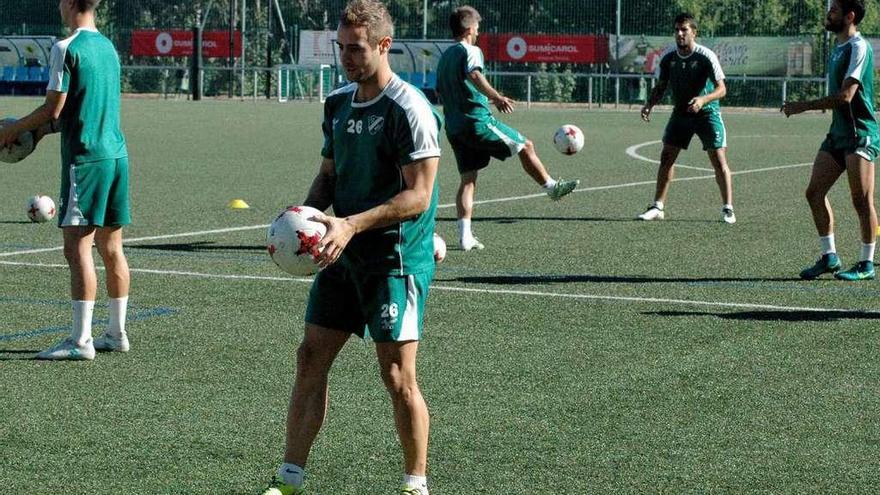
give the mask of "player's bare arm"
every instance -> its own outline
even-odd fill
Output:
[[[646,103],[641,110],[641,117],[643,121],[650,122],[650,115],[653,108],[662,98],[668,86],[668,81],[659,80],[654,87]]]
[[[0,129],[0,147],[8,147],[14,144],[20,134],[27,131],[36,131],[34,137],[37,141],[47,134],[59,131],[57,120],[60,116],[66,100],[66,93],[49,90],[43,104],[26,116],[18,120],[13,124]]]
[[[688,108],[688,112],[693,113],[697,113],[706,105],[714,101],[722,99],[726,94],[726,86],[723,80],[719,80],[716,84],[716,88],[710,93],[706,95],[696,97],[690,100]]]
[[[307,196],[303,204],[324,211],[333,203],[336,180],[335,167],[335,160],[328,158],[323,158],[322,162],[319,168],[319,172],[314,179]]]
[[[363,212],[344,218],[323,215],[313,219],[327,225],[327,232],[318,247],[322,251],[316,261],[322,269],[336,262],[353,236],[360,232],[390,225],[406,220],[426,211],[430,205],[440,157],[433,157],[417,161],[402,167],[405,189],[386,202]]]
[[[787,117],[807,111],[814,110],[831,110],[843,105],[849,104],[855,96],[858,90],[860,84],[858,80],[851,78],[847,78],[844,82],[840,92],[819,99],[800,102],[785,102],[780,110]]]
[[[468,74],[468,78],[475,86],[483,94],[503,113],[513,113],[514,101],[495,90],[485,77],[480,70],[473,70]]]

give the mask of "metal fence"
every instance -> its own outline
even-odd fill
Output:
[[[723,103],[733,106],[777,106],[783,98],[823,94],[822,79],[830,41],[822,26],[826,3],[797,0],[701,0],[476,0],[469,2],[483,14],[482,33],[556,34],[560,35],[595,34],[609,38],[608,61],[590,64],[553,64],[489,62],[487,68],[498,88],[517,99],[530,102],[570,102],[597,105],[631,104],[643,101],[652,83],[646,61],[659,45],[672,42],[672,18],[681,11],[690,11],[698,18],[700,40],[730,54],[720,57],[728,76],[728,95]],[[126,92],[185,97],[190,60],[183,57],[138,57],[131,55],[132,32],[143,29],[191,29],[200,10],[207,30],[241,30],[245,57],[231,61],[225,58],[205,59],[204,90],[205,96],[273,97],[277,96],[277,72],[271,68],[296,62],[299,31],[333,29],[345,0],[103,0],[99,10],[99,28],[115,42],[124,66],[123,88]],[[446,0],[391,0],[386,2],[395,20],[396,38],[448,38],[447,18],[457,4]],[[39,34],[64,35],[56,0],[0,0],[0,35]],[[868,0],[868,15],[861,25],[863,33],[880,33],[880,0]]]

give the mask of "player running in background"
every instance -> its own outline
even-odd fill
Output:
[[[822,253],[817,262],[800,273],[802,279],[814,279],[825,273],[834,273],[836,278],[843,280],[862,280],[875,278],[873,262],[876,229],[878,223],[874,203],[874,160],[880,150],[877,121],[874,114],[873,53],[871,44],[856,30],[865,13],[864,0],[833,0],[825,20],[825,29],[836,34],[838,44],[832,51],[828,67],[829,97],[803,102],[786,102],[781,110],[787,117],[809,110],[832,109],[832,125],[815,158],[806,196],[819,237]],[[849,270],[839,271],[842,265],[836,251],[834,236],[834,218],[827,192],[845,171],[847,175],[853,205],[859,218],[862,246],[859,261]]]
[[[726,130],[720,114],[719,100],[726,95],[725,77],[717,57],[710,49],[696,43],[697,25],[692,14],[682,13],[674,19],[675,45],[663,52],[657,70],[658,80],[641,112],[642,120],[649,122],[652,109],[662,98],[668,87],[672,90],[673,111],[665,129],[656,185],[654,202],[636,218],[643,220],[662,220],[665,216],[664,208],[670,184],[674,176],[674,164],[681,150],[687,148],[695,133],[699,137],[714,169],[716,181],[720,190],[722,202],[721,216],[723,221],[729,224],[737,222],[732,205],[732,180],[726,157]]]
[[[416,362],[429,284],[434,273],[433,238],[438,192],[435,180],[439,161],[439,117],[422,93],[393,74],[387,57],[392,44],[393,23],[385,7],[377,0],[353,0],[343,9],[336,38],[343,67],[351,84],[332,92],[325,102],[323,162],[304,203],[323,211],[332,206],[336,217],[322,216],[315,218],[328,226],[317,261],[323,268],[313,281],[305,318],[305,333],[297,354],[297,370],[287,417],[286,449],[283,462],[264,495],[287,495],[303,493],[304,470],[310,449],[323,423],[328,403],[328,373],[337,355],[352,334],[363,337],[366,330],[375,342],[381,376],[391,397],[397,431],[404,455],[403,495],[428,495],[426,480],[429,424],[428,410],[417,381]],[[377,493],[364,486],[361,493]],[[317,492],[331,493],[331,486]]]
[[[481,18],[477,10],[469,6],[455,8],[450,17],[450,27],[456,43],[443,53],[437,68],[437,89],[443,105],[447,136],[455,155],[460,176],[460,185],[456,199],[460,246],[464,250],[483,249],[484,245],[473,236],[471,224],[478,171],[488,166],[491,157],[503,160],[517,154],[526,173],[543,188],[551,199],[557,200],[572,192],[580,184],[578,180],[557,180],[550,176],[536,153],[533,143],[514,129],[493,117],[489,105],[490,100],[502,113],[513,113],[514,102],[494,89],[483,74],[484,67],[482,51],[476,45]]]
[[[130,223],[128,188],[128,164],[126,144],[120,125],[120,62],[112,42],[97,31],[95,24],[95,11],[101,0],[59,0],[59,8],[64,24],[74,32],[53,46],[50,57],[50,79],[44,104],[11,126],[0,129],[0,146],[12,144],[20,132],[44,128],[48,125],[61,131],[62,180],[58,220],[63,232],[64,254],[70,269],[73,322],[71,335],[54,346],[36,355],[38,359],[61,360],[94,360],[96,350],[125,352],[130,349],[125,327],[130,278],[128,266],[122,247],[122,227]],[[97,279],[92,253],[95,244],[105,265],[110,323],[102,336],[92,340],[92,319],[97,290]]]

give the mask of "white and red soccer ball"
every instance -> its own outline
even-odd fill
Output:
[[[33,135],[30,131],[19,134],[17,141],[10,148],[0,147],[0,161],[8,163],[15,163],[22,160],[34,151],[35,145]],[[4,127],[13,123],[17,120],[13,118],[5,118],[0,121],[0,127]]]
[[[447,247],[445,241],[437,233],[433,233],[433,238],[434,260],[438,264],[444,261],[447,253]]]
[[[584,144],[584,136],[581,130],[574,125],[566,124],[557,129],[553,137],[553,141],[554,145],[559,152],[568,155],[573,155],[582,149]]]
[[[319,210],[306,206],[290,206],[280,213],[271,224],[267,233],[267,248],[270,256],[274,263],[285,272],[295,276],[307,276],[315,274],[319,269],[315,261],[315,257],[320,254],[318,244],[326,233],[326,225],[308,219],[323,213]]]
[[[46,222],[54,218],[56,211],[56,207],[54,201],[50,197],[42,195],[36,195],[29,199],[27,206],[27,216],[31,222],[40,223]]]

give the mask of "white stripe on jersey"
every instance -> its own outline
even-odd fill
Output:
[[[409,158],[412,162],[432,157],[437,157],[441,155],[439,144],[439,132],[438,125],[430,104],[422,93],[414,87],[406,83],[395,75],[383,91],[391,99],[405,112],[408,120],[413,142],[413,152],[410,153]]]
[[[868,46],[864,38],[858,32],[846,42],[852,44],[849,66],[844,76],[844,79],[851,78],[856,80],[862,83],[862,76],[867,58]]]
[[[716,54],[713,51],[702,45],[696,43],[694,52],[701,53],[709,59],[712,65],[714,83],[723,80],[725,76],[718,58]]]
[[[52,91],[61,92],[63,81],[64,66],[67,50],[74,39],[83,31],[98,32],[97,30],[86,28],[79,28],[70,36],[54,44],[51,49],[49,63],[49,82],[47,86],[47,90]]]
[[[460,44],[466,49],[467,57],[465,71],[466,75],[475,70],[484,70],[483,54],[481,50],[478,46],[468,44],[462,41]]]
[[[409,157],[411,162],[441,155],[439,144],[439,130],[433,113],[430,104],[419,90],[405,82],[395,74],[379,95],[366,102],[355,102],[354,99],[358,84],[352,83],[330,93],[327,98],[339,94],[352,93],[350,104],[352,108],[362,108],[370,106],[386,96],[396,103],[405,113],[408,120],[414,148]]]

